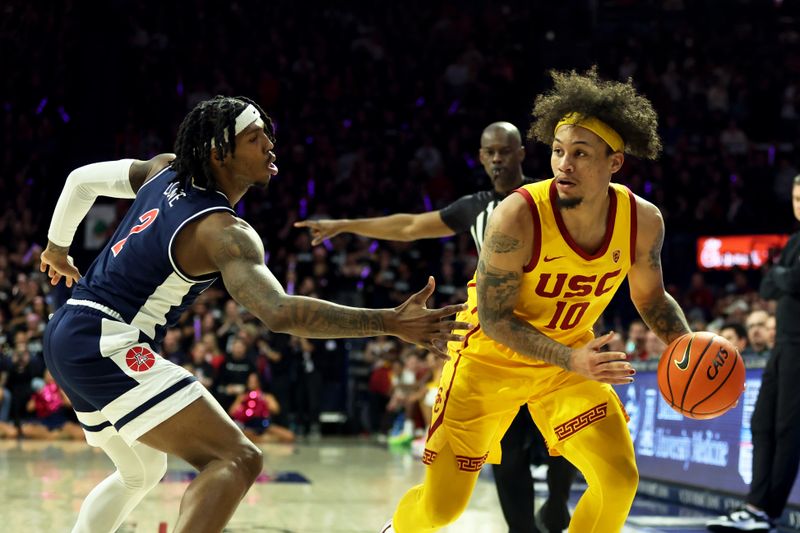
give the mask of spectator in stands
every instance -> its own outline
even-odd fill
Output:
[[[748,341],[747,328],[740,323],[733,322],[729,322],[722,325],[718,334],[723,337],[736,347],[742,356],[751,355],[757,355],[748,347]]]
[[[238,395],[228,410],[233,419],[251,441],[255,442],[273,442],[290,443],[295,441],[295,434],[287,428],[273,422],[274,415],[280,412],[281,407],[274,395],[263,391],[258,378],[255,374],[251,374],[248,378],[246,391]]]
[[[644,360],[659,360],[667,346],[652,330],[648,330],[645,336],[645,347],[644,351],[645,353]]]
[[[236,397],[246,391],[248,380],[251,374],[257,376],[257,369],[254,363],[247,358],[245,341],[237,338],[233,341],[231,350],[225,362],[219,370],[214,387],[215,396],[223,408],[227,411]]]
[[[749,353],[753,355],[758,355],[766,357],[769,355],[767,321],[769,314],[763,310],[753,310],[747,317],[745,324],[747,331],[748,345],[750,349]]]
[[[211,355],[206,345],[201,342],[195,342],[190,349],[190,359],[182,366],[192,373],[203,386],[210,390],[212,390],[216,373],[214,368],[211,364]]]
[[[646,325],[640,320],[636,319],[631,322],[628,328],[628,332],[627,341],[625,346],[625,350],[630,360],[643,360],[647,358],[647,353],[645,345],[646,341],[647,329]]]

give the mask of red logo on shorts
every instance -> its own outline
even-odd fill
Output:
[[[126,362],[130,369],[136,372],[140,372],[148,370],[155,364],[155,356],[149,349],[139,346],[135,346],[128,351],[126,355]]]
[[[442,405],[442,387],[439,387],[435,400],[434,406],[433,407],[433,411],[434,413],[438,413]]]

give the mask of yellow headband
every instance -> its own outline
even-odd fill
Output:
[[[614,152],[620,152],[624,150],[624,142],[621,136],[611,127],[602,121],[592,116],[584,116],[579,113],[568,113],[555,125],[554,134],[561,125],[577,125],[595,133],[609,145]]]

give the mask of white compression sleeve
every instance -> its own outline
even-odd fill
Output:
[[[78,226],[86,215],[98,196],[107,196],[117,198],[135,198],[135,193],[131,187],[129,173],[135,159],[122,159],[124,160],[95,163],[78,168],[70,173],[55,207],[48,234],[49,241],[58,246],[66,247],[70,246]]]

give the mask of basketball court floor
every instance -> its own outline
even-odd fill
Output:
[[[292,533],[377,533],[391,514],[395,504],[405,490],[422,479],[424,466],[407,451],[394,452],[366,440],[326,438],[319,442],[294,445],[261,445],[265,459],[264,471],[239,508],[225,531],[232,533],[259,532]],[[81,442],[43,442],[0,440],[0,531],[11,533],[54,533],[70,531],[82,500],[92,487],[114,470],[112,464],[103,453]],[[134,511],[120,529],[120,533],[165,533],[172,530],[182,494],[194,471],[183,461],[170,458],[167,475]],[[710,514],[643,498],[637,498],[624,533],[696,533],[704,531],[703,524]],[[457,522],[442,531],[446,533],[506,533],[490,472],[486,467],[480,478],[468,509]],[[546,488],[544,482],[537,482],[537,505],[542,501]],[[580,491],[574,491],[571,504],[575,505]]]

